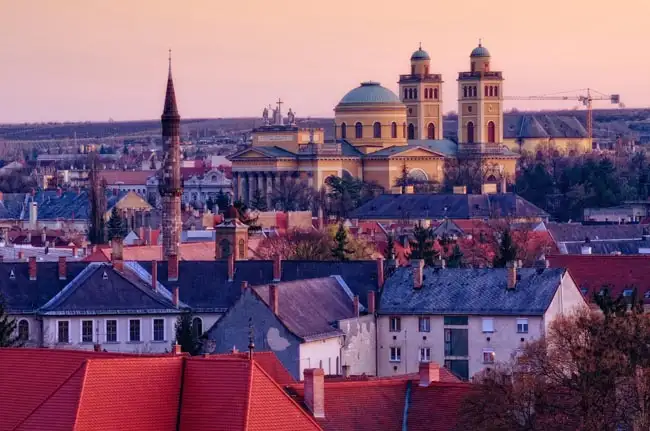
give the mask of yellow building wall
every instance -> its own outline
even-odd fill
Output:
[[[389,159],[371,160],[366,160],[364,168],[364,180],[368,182],[375,182],[382,186],[387,193],[395,186],[396,182],[401,176],[403,166],[405,163],[409,170],[416,169],[420,169],[425,172],[429,180],[441,183],[444,178],[444,158],[432,157],[393,157]]]
[[[342,134],[342,125],[346,124],[346,140],[363,152],[368,153],[387,147],[398,145],[406,145],[407,143],[404,127],[406,123],[406,107],[399,107],[391,108],[368,105],[365,106],[361,105],[352,109],[348,108],[342,109],[337,109],[335,113],[336,133],[338,139],[343,139]],[[363,126],[363,137],[359,139],[355,138],[355,126],[359,121]],[[375,121],[381,123],[381,138],[373,138]],[[394,121],[397,126],[397,138],[392,138],[391,127]]]

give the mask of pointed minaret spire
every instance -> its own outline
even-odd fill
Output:
[[[167,117],[172,118],[179,117],[179,114],[176,102],[175,92],[174,87],[172,75],[171,60],[171,48],[169,51],[169,56],[168,60],[169,64],[168,69],[168,76],[166,93],[163,113],[163,117]]]

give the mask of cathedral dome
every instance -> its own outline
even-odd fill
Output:
[[[430,60],[430,57],[428,53],[420,48],[418,50],[413,53],[411,57],[411,61],[418,60]]]
[[[469,57],[490,57],[490,54],[488,50],[479,43],[478,47],[474,48],[471,53]]]
[[[401,102],[396,94],[390,90],[382,86],[377,82],[367,81],[369,82],[364,82],[358,87],[350,91],[340,100],[339,105],[358,104],[401,104]]]

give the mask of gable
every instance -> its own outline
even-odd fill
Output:
[[[243,158],[247,159],[251,158],[274,159],[268,155],[263,153],[262,150],[259,150],[253,147],[246,149],[239,153],[237,153],[229,157],[231,160],[236,159]]]
[[[445,156],[444,154],[440,153],[421,147],[414,147],[416,148],[409,149],[389,156],[389,158],[412,157],[425,157],[444,158]]]

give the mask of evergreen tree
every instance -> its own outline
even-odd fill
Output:
[[[392,260],[396,258],[395,248],[394,243],[394,238],[392,233],[388,235],[386,249],[384,254],[384,258],[388,260]]]
[[[89,193],[90,213],[90,223],[88,235],[89,241],[93,244],[105,244],[104,217],[106,210],[106,197],[104,192],[106,184],[99,176],[97,165],[97,160],[96,156],[92,156],[89,174],[89,182],[90,188]]]
[[[347,232],[345,228],[342,223],[340,223],[337,231],[334,238],[334,246],[331,251],[332,256],[335,260],[342,261],[349,261],[348,255],[353,252],[347,249],[348,241],[347,236]]]
[[[116,206],[114,206],[107,224],[107,228],[108,240],[111,240],[115,238],[124,238],[127,234],[127,226],[125,221],[121,215],[120,215]]]
[[[463,267],[463,254],[458,244],[455,245],[450,256],[447,257],[446,262],[446,266],[449,268],[459,268]]]
[[[125,143],[123,147],[123,153],[124,155],[128,155],[129,153],[126,143]]]
[[[639,301],[637,297],[637,289],[633,287],[629,287],[632,291],[632,295],[625,297],[622,293],[615,299],[611,297],[610,289],[606,286],[603,286],[599,292],[594,292],[594,301],[599,307],[603,313],[606,319],[614,317],[623,317],[630,311],[633,313],[644,313],[643,301]]]
[[[6,313],[4,297],[0,293],[0,347],[21,347],[24,341],[20,339],[17,333],[17,322]]]
[[[232,206],[237,210],[238,217],[239,221],[245,224],[249,227],[249,231],[258,231],[262,229],[257,223],[259,217],[251,217],[249,213],[248,208],[243,202],[238,200],[238,201],[233,202]]]
[[[250,207],[259,211],[266,211],[267,209],[266,198],[262,194],[261,190],[260,189],[256,189],[253,194],[250,205]]]
[[[401,188],[401,193],[404,194],[406,193],[406,187],[410,184],[409,173],[409,169],[406,164],[407,163],[403,162],[401,170],[400,175],[396,180],[394,185]]]
[[[221,214],[222,213],[228,208],[230,204],[230,200],[229,195],[228,195],[221,190],[217,193],[216,200],[215,204],[218,206],[218,210]]]
[[[185,311],[179,315],[175,327],[175,343],[181,346],[182,351],[188,353],[193,356],[198,354],[200,350],[200,344],[198,338],[193,329],[193,317],[192,313],[188,311]]]
[[[513,239],[510,229],[508,227],[502,234],[498,252],[494,259],[493,266],[496,268],[504,268],[508,262],[516,261],[518,251]]]
[[[438,252],[433,248],[434,242],[434,236],[431,228],[425,228],[419,221],[413,231],[414,240],[410,242],[410,246],[411,252],[408,259],[421,259],[425,261],[425,265],[433,266],[435,260],[438,256]]]
[[[215,203],[210,196],[208,198],[205,203],[206,209],[210,211],[210,212],[214,212],[214,207]]]

